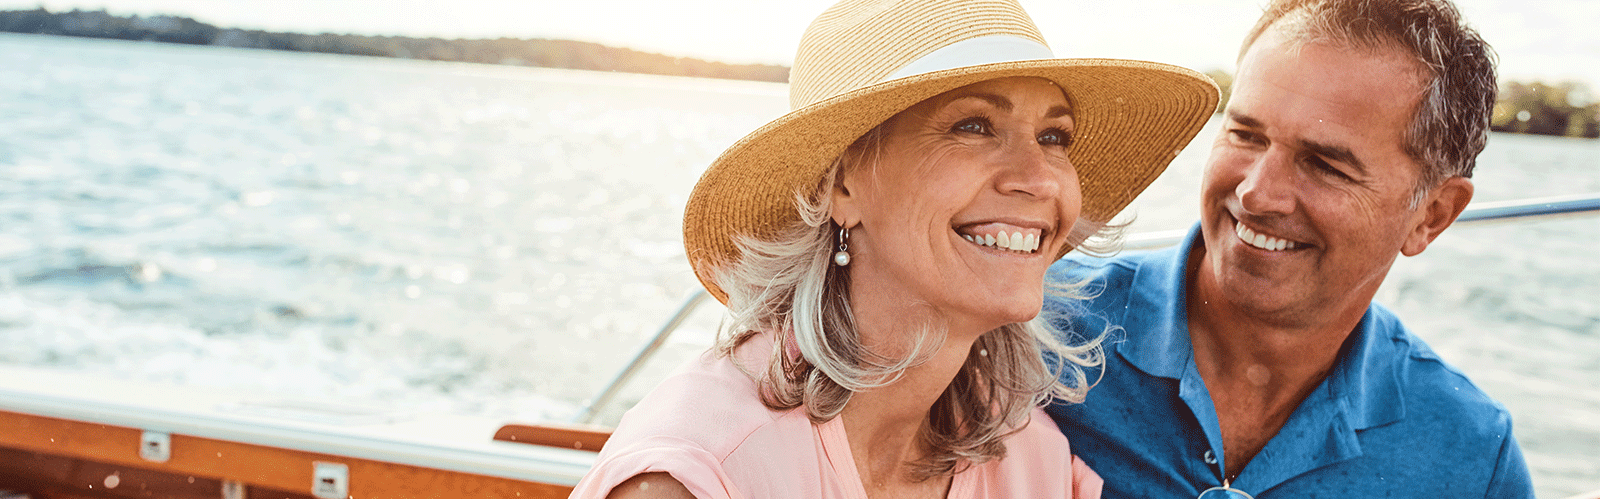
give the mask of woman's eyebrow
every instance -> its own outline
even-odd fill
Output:
[[[1002,111],[1007,112],[1011,111],[1014,107],[1010,100],[1000,95],[988,93],[975,92],[962,94],[953,100],[972,98],[981,100]]]
[[[978,92],[974,92],[961,95],[952,100],[958,100],[970,98],[980,99],[1003,112],[1009,112],[1013,110],[1014,106],[1008,98],[997,94]],[[1070,107],[1057,105],[1047,109],[1046,118],[1055,118],[1072,115]]]

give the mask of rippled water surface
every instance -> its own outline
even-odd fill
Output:
[[[768,84],[448,64],[23,36],[0,36],[0,319],[0,363],[55,367],[133,378],[377,403],[403,410],[465,412],[521,420],[570,419],[697,286],[682,254],[681,208],[699,170],[735,139],[786,110],[784,86]],[[1377,299],[1392,306],[1435,347],[1511,409],[1543,497],[1556,497],[1600,486],[1600,287],[1600,216],[1450,230],[1421,257],[1401,259]],[[1600,141],[1495,135],[1480,162],[1477,200],[1497,200],[1600,191]],[[1135,205],[1136,231],[1184,228],[1194,220],[1199,172],[1212,133],[1209,129]],[[649,380],[704,345],[716,324],[716,309],[704,307],[623,397],[623,405],[649,387]]]

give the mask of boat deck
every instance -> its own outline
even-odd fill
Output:
[[[395,413],[368,408],[102,378],[97,376],[41,369],[0,367],[0,490],[23,490],[35,497],[158,497],[347,498],[460,497],[513,498],[564,497],[593,463],[593,451],[522,443],[549,435],[536,427],[506,427],[503,422],[469,416]],[[593,436],[604,432],[584,432],[580,427],[569,440],[597,447]]]

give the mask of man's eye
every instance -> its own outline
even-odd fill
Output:
[[[1231,140],[1236,142],[1250,144],[1259,144],[1263,142],[1261,138],[1256,134],[1246,130],[1237,129],[1227,130]]]
[[[1313,168],[1325,174],[1331,175],[1343,180],[1351,180],[1353,179],[1330,163],[1318,156],[1309,156],[1306,160]]]

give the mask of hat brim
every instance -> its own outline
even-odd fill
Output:
[[[684,215],[684,239],[687,256],[701,283],[724,304],[727,295],[714,283],[716,268],[739,259],[738,236],[768,239],[800,220],[794,203],[799,189],[810,189],[850,144],[879,124],[919,102],[957,88],[987,80],[1019,76],[1043,77],[1056,83],[1071,98],[1076,129],[1069,156],[1080,178],[1083,218],[1108,222],[1148,186],[1195,135],[1216,109],[1219,89],[1211,79],[1193,70],[1154,62],[1111,59],[1041,59],[970,66],[901,78],[854,90],[788,113],[740,139],[710,165],[692,191]]]

